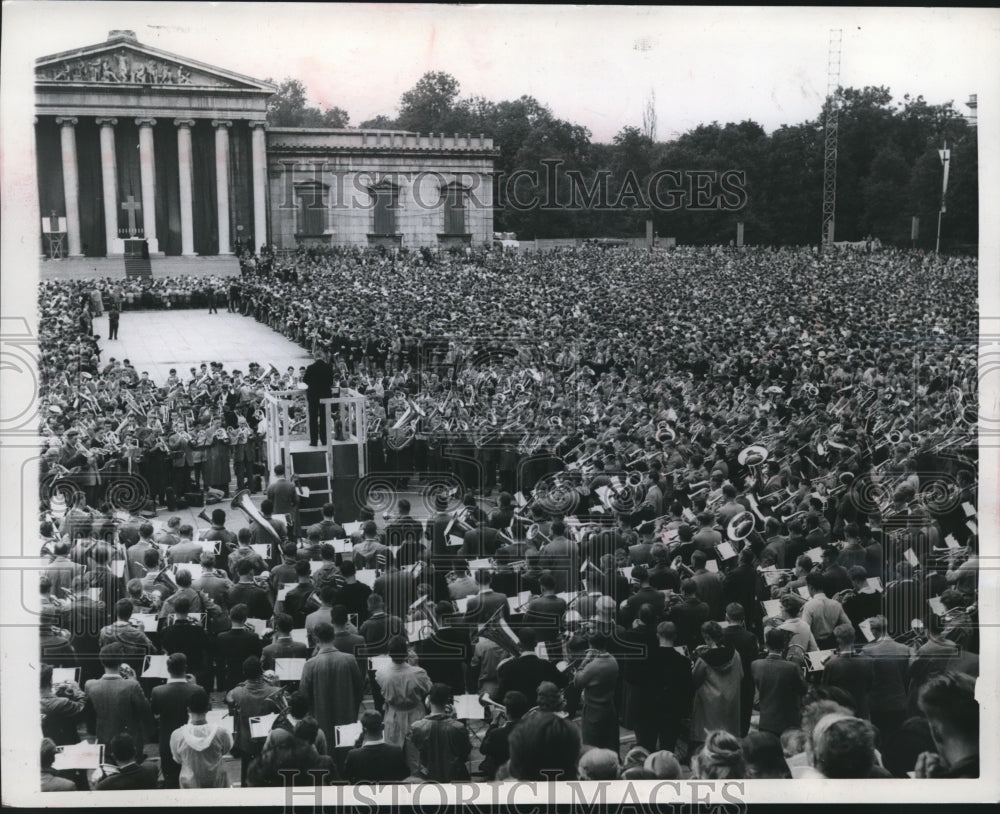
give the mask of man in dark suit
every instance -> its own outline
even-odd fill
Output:
[[[295,485],[285,477],[285,469],[283,465],[277,464],[273,470],[275,478],[267,487],[267,498],[273,502],[273,511],[278,514],[285,515],[292,519],[298,506],[299,500]]]
[[[692,684],[692,661],[676,649],[677,639],[677,629],[673,622],[660,622],[656,628],[658,647],[654,650],[649,664],[642,666],[656,676],[659,689],[658,698],[650,710],[650,716],[655,723],[658,746],[651,747],[673,751],[683,728],[683,724],[690,716],[694,692]]]
[[[668,614],[669,620],[675,624],[676,630],[677,645],[688,647],[690,651],[702,643],[700,632],[701,625],[709,619],[709,606],[698,598],[696,585],[693,580],[687,579],[681,582],[681,601],[672,605]]]
[[[523,620],[523,626],[533,628],[537,632],[539,640],[547,643],[559,640],[560,636],[560,623],[567,608],[567,602],[556,595],[556,580],[551,574],[543,573],[539,578],[539,584],[542,590],[542,595],[529,601]]]
[[[540,659],[536,654],[537,636],[533,628],[522,628],[518,634],[521,650],[520,656],[507,659],[499,664],[497,672],[499,681],[498,698],[503,699],[508,691],[515,690],[524,694],[527,699],[529,708],[535,707],[538,685],[544,681],[549,681],[562,688],[566,682],[564,676],[551,661]]]
[[[491,585],[492,578],[490,572],[484,569],[476,570],[476,580],[480,588],[477,594],[469,597],[466,613],[463,621],[466,626],[472,626],[486,623],[499,609],[504,619],[509,618],[509,608],[506,595],[492,590]]]
[[[323,518],[320,522],[310,526],[307,530],[307,537],[311,532],[316,531],[319,535],[318,540],[325,541],[337,539],[344,539],[348,536],[342,526],[335,521],[335,507],[332,503],[328,503],[323,506],[322,511]]]
[[[319,442],[326,446],[327,440],[327,432],[325,410],[319,400],[331,397],[334,374],[333,369],[327,360],[327,354],[323,351],[318,351],[314,362],[308,366],[303,377],[303,381],[307,386],[307,400],[310,441],[310,446],[317,447]]]
[[[383,719],[381,714],[373,710],[363,712],[360,719],[364,731],[360,744],[348,753],[344,765],[344,774],[349,784],[399,782],[406,779],[410,773],[401,747],[385,743],[383,736]]]
[[[741,682],[741,737],[745,737],[749,731],[754,695],[754,685],[751,670],[752,662],[759,656],[759,648],[756,636],[745,628],[745,613],[742,604],[734,602],[726,606],[726,620],[728,624],[723,630],[723,641],[733,647],[740,657],[743,674]]]
[[[385,544],[389,546],[402,546],[408,542],[421,541],[424,535],[424,530],[421,524],[411,516],[411,505],[408,499],[402,498],[397,502],[398,516],[385,527]]]
[[[874,660],[868,656],[856,654],[854,650],[854,627],[848,623],[837,625],[834,630],[837,646],[837,654],[826,663],[823,672],[823,686],[836,686],[848,692],[853,700],[855,717],[870,720],[869,695],[874,685]]]
[[[187,597],[180,597],[174,605],[174,622],[162,630],[161,643],[167,653],[182,653],[186,656],[187,666],[198,682],[206,691],[210,691],[212,686],[211,667],[210,639],[203,625],[189,618],[191,603]]]
[[[451,602],[443,601],[434,608],[440,625],[429,637],[411,644],[420,664],[427,672],[433,683],[443,683],[448,685],[456,695],[465,693],[469,680],[469,664],[473,652],[469,630],[460,626],[453,626],[448,623],[448,616],[452,613]]]
[[[178,652],[170,654],[167,660],[167,668],[169,676],[166,683],[152,688],[150,701],[151,709],[158,722],[160,764],[164,779],[164,788],[178,788],[181,767],[173,760],[170,744],[170,739],[173,732],[188,722],[187,704],[189,699],[201,689],[196,683],[189,681],[186,674],[188,666],[187,657],[182,653]]]
[[[581,562],[581,558],[577,543],[567,537],[565,524],[560,519],[552,522],[551,527],[552,539],[539,550],[541,555],[539,563],[541,568],[549,571],[555,579],[557,592],[576,591],[580,577],[579,570]]]
[[[872,723],[879,729],[879,742],[885,745],[902,725],[906,716],[907,690],[910,652],[908,647],[887,635],[887,623],[885,617],[880,614],[872,617],[870,624],[874,640],[860,649],[862,653],[873,660],[874,678],[870,699]]]
[[[649,583],[649,573],[646,565],[638,565],[633,567],[631,575],[632,579],[640,584],[637,592],[622,602],[620,608],[619,622],[628,629],[638,616],[639,608],[644,604],[649,604],[653,607],[654,613],[658,615],[663,611],[665,604],[665,597],[661,592],[652,588]]]
[[[94,790],[101,791],[130,790],[144,790],[157,788],[159,769],[154,765],[146,762],[137,763],[137,746],[132,736],[126,733],[121,733],[113,738],[109,747],[109,753],[118,769],[117,773],[107,775],[94,785]]]
[[[230,607],[234,608],[238,605],[244,605],[249,616],[259,619],[268,620],[274,610],[266,590],[256,585],[253,576],[253,563],[249,560],[245,559],[239,561],[236,566],[239,581],[229,590],[229,599]]]
[[[695,551],[691,558],[691,566],[694,573],[691,579],[696,585],[698,596],[709,605],[710,619],[721,621],[723,617],[725,604],[723,589],[723,577],[721,573],[707,571],[706,563],[708,559],[704,551]]]
[[[787,642],[787,633],[777,628],[770,628],[765,632],[766,657],[752,661],[750,672],[752,685],[759,694],[760,704],[759,729],[780,736],[787,729],[799,727],[801,720],[800,700],[807,687],[799,666],[784,659],[782,654]]]
[[[398,568],[389,557],[385,570],[374,582],[373,591],[384,599],[387,613],[402,618],[406,617],[408,609],[417,596],[416,587],[416,578],[410,567]]]
[[[260,657],[264,645],[256,632],[247,626],[248,610],[245,604],[237,604],[230,609],[231,629],[219,634],[216,639],[216,672],[220,690],[229,691],[242,680],[242,665],[249,656]]]
[[[265,670],[274,669],[275,659],[293,658],[304,659],[309,657],[310,652],[308,646],[292,639],[293,621],[290,615],[283,613],[277,613],[274,618],[275,632],[271,643],[263,647],[261,652],[262,664]]]

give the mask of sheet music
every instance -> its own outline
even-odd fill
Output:
[[[313,576],[326,565],[326,561],[310,561],[310,571]]]
[[[449,535],[447,545],[456,547],[464,544],[464,538],[457,535]]]
[[[545,642],[537,642],[535,650],[535,654],[541,659],[547,661],[549,660],[549,656],[548,649]]]
[[[725,541],[715,547],[721,561],[723,561],[737,557],[736,551],[730,543]]]
[[[279,714],[277,713],[272,713],[267,715],[250,717],[249,722],[250,733],[252,738],[266,738]]]
[[[122,578],[125,571],[126,561],[124,560],[117,559],[110,561],[109,566],[116,578]]]
[[[977,510],[971,503],[967,502],[962,502],[962,508],[967,518],[971,518],[977,516]]]
[[[277,601],[283,601],[286,599],[288,592],[294,588],[298,583],[284,583],[279,589],[277,593]]]
[[[297,681],[301,680],[302,674],[306,659],[302,658],[275,658],[275,671],[280,681]]]
[[[88,591],[89,598],[93,601],[100,601],[101,597],[101,587],[90,587]]]
[[[873,641],[875,637],[871,627],[871,619],[866,619],[860,622],[858,627],[868,642]]]
[[[820,651],[814,651],[806,653],[809,664],[809,668],[810,672],[821,671],[825,669],[825,663],[836,654],[834,650],[822,650]]]
[[[796,590],[799,595],[803,598],[807,600],[811,598],[809,593],[808,586],[799,586]]]
[[[455,604],[457,608],[460,613],[466,613],[468,608],[469,597],[464,597],[455,600]]]
[[[877,592],[883,592],[883,587],[882,583],[881,578],[877,577],[873,577],[866,580],[867,585]]]
[[[377,575],[377,571],[374,569],[359,569],[355,574],[357,581],[361,582],[367,585],[368,587],[373,588]]]
[[[492,562],[486,558],[479,558],[468,561],[468,567],[471,571],[480,570],[490,570],[493,566]]]
[[[169,674],[167,668],[167,655],[158,654],[145,656],[144,667],[140,677],[147,678],[169,678]]]
[[[332,540],[328,542],[333,548],[335,553],[342,554],[349,554],[353,552],[353,545],[352,541],[348,539],[342,540]]]
[[[407,635],[410,642],[421,641],[431,637],[432,632],[432,628],[429,622],[424,620],[404,622]]]
[[[634,566],[626,566],[618,569],[621,574],[628,580],[631,581]]]
[[[346,533],[351,536],[362,533],[363,522],[359,522],[345,523],[343,527]]]
[[[915,568],[919,566],[919,560],[912,548],[908,548],[904,553],[904,557],[911,566]]]
[[[81,769],[98,769],[103,762],[104,748],[102,744],[96,743],[92,744],[85,741],[79,743],[58,747],[52,768],[57,771]]]
[[[227,710],[221,709],[211,709],[206,714],[206,719],[209,723],[213,723],[218,725],[231,734],[235,734],[235,718],[229,714]]]
[[[946,547],[952,549],[956,549],[960,548],[959,544],[957,540],[952,534],[948,534],[945,538],[945,543]]]
[[[246,625],[255,631],[257,635],[262,637],[268,629],[266,620],[249,617],[246,621]]]
[[[308,633],[305,627],[291,630],[291,637],[294,642],[309,646],[308,645]]]
[[[335,733],[336,747],[353,747],[357,740],[363,733],[363,728],[361,722],[356,722],[350,724],[335,726]]]
[[[680,645],[682,646],[674,646],[673,649],[682,655],[689,658],[690,654],[687,646]]]
[[[969,529],[973,535],[978,535],[978,526],[974,521],[970,520],[965,524]]]
[[[52,685],[63,683],[67,683],[71,682],[79,684],[79,678],[80,668],[55,667],[52,671]]]
[[[199,541],[199,544],[204,552],[217,554],[219,551],[219,541]]]
[[[947,613],[947,609],[943,605],[939,597],[932,597],[928,599],[928,604],[932,611],[937,616],[942,616]]]
[[[485,720],[485,712],[478,695],[472,694],[463,694],[454,697],[454,707],[456,718],[464,720]]]
[[[764,609],[765,617],[780,617],[783,615],[780,601],[777,599],[772,599],[770,600],[766,600],[761,603]]]
[[[516,595],[508,597],[507,601],[509,608],[512,613],[516,613],[520,612],[523,605],[528,602],[531,596],[530,590],[520,592]]]
[[[156,615],[151,613],[133,613],[131,619],[141,622],[144,632],[148,633],[157,631],[158,625],[158,619]]]
[[[181,570],[185,570],[189,572],[192,578],[192,582],[196,581],[202,577],[204,570],[200,564],[190,563],[180,563],[175,566],[175,573],[179,573]]]
[[[718,573],[719,569],[717,561],[713,559],[709,559],[711,560],[706,560],[705,566],[707,571],[711,573]]]
[[[266,560],[270,559],[270,544],[251,544],[250,548],[254,550],[262,559]]]
[[[805,555],[809,557],[811,561],[815,564],[819,563],[822,559],[822,548],[816,547],[805,552]]]
[[[369,661],[371,669],[376,672],[391,666],[392,661],[389,655],[377,655],[371,657]]]

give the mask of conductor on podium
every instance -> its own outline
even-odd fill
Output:
[[[329,398],[332,394],[333,370],[327,359],[326,353],[321,351],[316,354],[316,360],[306,368],[303,380],[307,386],[307,396],[310,442],[310,446],[317,446],[317,440],[325,447],[327,440],[326,415],[320,400],[324,398]]]

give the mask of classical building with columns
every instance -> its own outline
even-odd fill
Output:
[[[132,31],[112,31],[106,42],[36,59],[36,141],[42,254],[50,254],[54,235],[64,257],[119,256],[136,240],[145,241],[150,257],[224,255],[268,243],[285,250],[304,245],[487,245],[492,239],[492,169],[496,153],[491,140],[480,136],[267,127],[267,100],[277,89],[272,84],[140,44]]]

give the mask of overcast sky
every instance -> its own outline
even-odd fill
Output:
[[[825,96],[830,28],[842,28],[842,86],[886,85],[899,97],[920,94],[935,104],[953,99],[966,114],[965,100],[1000,75],[1000,14],[991,11],[924,9],[904,10],[808,9],[521,7],[156,3],[29,3],[4,4],[4,47],[14,45],[29,65],[34,58],[103,41],[111,28],[133,29],[142,43],[259,78],[292,76],[303,80],[315,105],[338,105],[349,112],[353,126],[382,112],[393,116],[400,96],[428,70],[444,70],[459,79],[463,95],[478,94],[495,101],[529,94],[550,107],[557,116],[589,127],[595,140],[608,141],[623,125],[641,126],[643,103],[654,91],[660,139],[706,122],[754,119],[768,130],[816,117]],[[25,24],[24,11],[30,14],[30,37],[11,39],[9,22]]]

